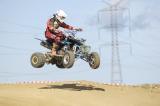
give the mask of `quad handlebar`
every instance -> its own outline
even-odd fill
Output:
[[[78,34],[76,33],[80,31],[74,30],[65,30],[64,29],[63,34],[67,36],[71,36],[75,37],[75,35]]]
[[[66,37],[66,41],[68,38],[68,40],[75,41],[81,43],[85,42],[86,40],[82,38],[76,38],[76,36],[74,35],[78,34],[76,33],[81,31],[76,30],[64,30],[63,33]]]

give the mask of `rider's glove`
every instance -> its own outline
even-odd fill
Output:
[[[79,31],[83,31],[83,29],[81,28],[74,28],[74,30]]]

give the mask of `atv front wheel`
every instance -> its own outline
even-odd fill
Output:
[[[75,57],[74,53],[70,51],[66,51],[64,54],[63,58],[62,59],[63,66],[66,68],[71,68],[73,65],[75,61]]]
[[[100,58],[98,54],[99,53],[93,52],[92,52],[89,57],[89,64],[92,69],[97,69],[100,65]]]
[[[30,61],[31,61],[31,65],[36,68],[40,68],[44,66],[45,62],[45,56],[41,53],[35,53],[33,54],[32,55]]]
[[[62,60],[57,60],[56,62],[56,66],[59,68],[65,68],[63,65]]]

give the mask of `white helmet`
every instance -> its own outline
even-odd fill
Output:
[[[56,13],[56,17],[60,22],[64,22],[64,20],[67,16],[67,14],[62,10],[58,10]]]

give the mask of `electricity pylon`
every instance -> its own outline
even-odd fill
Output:
[[[110,12],[110,26],[106,26],[108,25],[102,27],[102,29],[110,28],[111,30],[111,44],[110,44],[112,48],[112,52],[111,65],[111,82],[114,83],[122,83],[123,81],[122,74],[122,70],[120,56],[119,45],[122,44],[120,43],[125,44],[125,42],[120,42],[119,39],[118,30],[120,26],[121,26],[123,25],[119,25],[118,20],[118,13],[119,11],[123,11],[127,9],[128,8],[124,8],[120,7],[119,6],[123,0],[119,0],[118,2],[113,5],[112,5],[109,3],[105,1],[102,1],[106,4],[109,5],[109,8],[107,8],[103,9],[98,12],[98,21],[100,21],[99,13],[102,12]],[[99,41],[100,39],[100,30],[98,30],[98,31]],[[130,24],[130,11],[129,12],[129,24]],[[129,26],[129,35],[131,35],[130,33],[131,27],[130,29],[130,25]],[[103,44],[102,47],[109,45],[107,44]],[[101,55],[101,48],[99,48],[100,53]]]

